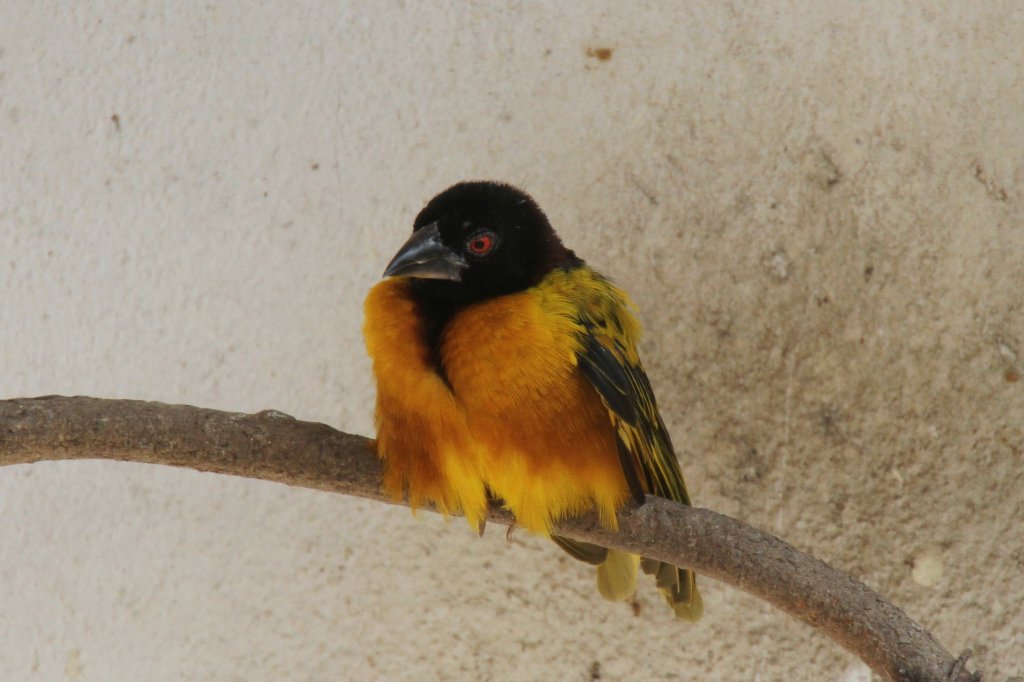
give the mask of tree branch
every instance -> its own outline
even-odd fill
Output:
[[[266,480],[393,503],[380,489],[381,466],[368,439],[340,432],[322,424],[299,421],[273,410],[250,415],[151,402],[52,397],[0,401],[0,466],[49,460],[108,459],[167,465]],[[653,496],[641,507],[630,506],[620,512],[618,533],[602,528],[593,514],[558,523],[558,533],[573,539],[629,551],[691,569],[744,590],[825,633],[888,680],[920,682],[978,682],[980,676],[965,671],[964,658],[956,659],[905,613],[859,581],[798,550],[778,538],[729,517],[701,508],[688,508]],[[487,520],[507,525],[511,520],[509,513],[494,509]]]

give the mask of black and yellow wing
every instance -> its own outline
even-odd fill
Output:
[[[580,371],[594,387],[608,409],[611,422],[616,432],[620,460],[631,494],[641,504],[646,493],[689,505],[690,500],[669,434],[658,412],[656,401],[648,378],[641,366],[637,350],[640,333],[638,324],[631,313],[628,297],[613,284],[584,266],[576,278],[580,282],[575,299],[580,339],[577,361]],[[678,617],[694,621],[702,614],[702,603],[692,572],[665,563],[643,558],[640,565],[644,572],[655,576],[657,585]],[[577,544],[565,550],[585,560],[586,553]],[[597,557],[591,553],[590,559],[593,564]]]

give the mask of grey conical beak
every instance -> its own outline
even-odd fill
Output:
[[[382,277],[403,276],[424,279],[434,279],[459,281],[463,270],[467,265],[466,260],[442,243],[437,223],[432,223],[415,231],[390,262],[384,272]]]

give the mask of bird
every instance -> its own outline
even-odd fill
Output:
[[[640,329],[627,294],[564,245],[536,201],[516,186],[496,181],[466,181],[453,185],[429,200],[413,221],[413,232],[366,296],[363,332],[377,387],[375,414],[376,450],[383,463],[383,489],[414,508],[431,504],[444,514],[461,514],[482,533],[489,504],[499,503],[511,511],[517,526],[550,538],[573,557],[596,567],[598,592],[611,602],[629,599],[635,593],[638,569],[652,576],[677,618],[696,622],[704,609],[693,572],[672,565],[552,534],[557,520],[594,510],[603,526],[617,528],[616,512],[631,499],[642,505],[647,493],[691,505],[674,448],[638,354]]]

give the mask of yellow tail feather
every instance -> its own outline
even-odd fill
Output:
[[[597,584],[600,594],[606,599],[612,601],[621,601],[629,598],[634,594],[636,587],[637,568],[639,563],[639,556],[615,550],[608,550],[607,557],[603,563],[597,566]]]
[[[703,602],[700,594],[696,586],[693,574],[687,570],[686,575],[690,582],[689,600],[681,601],[675,601],[670,590],[662,590],[667,602],[672,609],[676,617],[691,622],[695,622],[699,620],[703,613]]]

